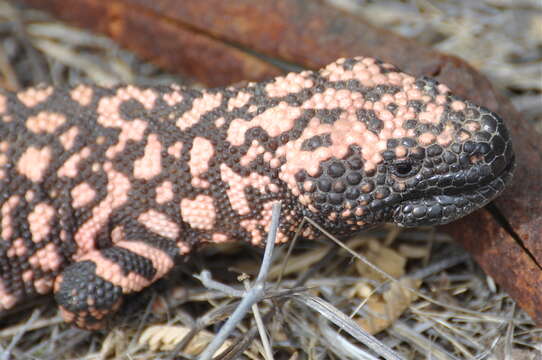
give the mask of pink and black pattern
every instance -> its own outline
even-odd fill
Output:
[[[388,64],[369,58],[341,59],[318,72],[306,71],[243,87],[200,91],[175,85],[149,88],[122,86],[111,88],[81,85],[69,90],[44,86],[0,95],[0,313],[37,294],[54,292],[65,319],[83,328],[96,329],[120,306],[124,295],[137,292],[167,274],[178,259],[203,243],[244,241],[261,246],[269,226],[273,202],[282,201],[283,213],[278,242],[288,241],[304,216],[310,217],[335,234],[347,234],[386,221],[405,226],[443,224],[454,220],[486,204],[500,193],[511,176],[514,158],[509,136],[502,119],[488,110],[452,95],[447,87],[429,78],[417,79]],[[303,235],[310,238],[315,235],[307,228]]]

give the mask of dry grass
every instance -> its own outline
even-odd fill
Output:
[[[377,359],[370,347],[380,346],[392,350],[404,359],[533,359],[542,357],[541,335],[527,317],[449,238],[430,229],[401,230],[390,226],[349,239],[343,249],[324,236],[320,242],[296,242],[293,248],[283,246],[275,249],[273,265],[268,274],[266,298],[257,304],[276,359]],[[246,289],[240,274],[256,275],[261,259],[261,250],[230,244],[221,247],[204,249],[167,279],[141,294],[130,298],[115,325],[106,331],[90,333],[65,325],[60,319],[49,297],[29,309],[0,320],[0,359],[116,359],[195,358],[237,306],[238,300],[221,291],[204,287],[193,275],[209,269],[216,280],[239,291]],[[442,50],[460,55],[472,63],[504,89],[528,118],[541,124],[542,6],[537,0],[440,1],[433,5],[428,1],[377,1],[333,0],[354,12],[363,9],[365,16],[406,35],[415,37]],[[15,89],[45,81],[60,85],[90,82],[107,85],[117,82],[144,84],[167,83],[182,80],[166,74],[119,49],[111,41],[55,22],[41,13],[30,10],[16,11],[0,0],[0,87]],[[262,359],[265,351],[253,317],[249,315],[235,328],[226,345],[233,347],[228,358]],[[361,342],[363,336],[374,333],[379,343]]]

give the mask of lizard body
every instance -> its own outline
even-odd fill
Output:
[[[83,328],[96,329],[119,307],[125,294],[135,293],[167,274],[177,260],[204,242],[245,241],[261,246],[268,229],[273,202],[282,201],[282,220],[277,242],[288,241],[305,215],[335,234],[348,234],[378,223],[392,222],[405,226],[445,224],[471,212],[498,196],[511,176],[514,160],[510,139],[503,120],[488,110],[451,94],[447,87],[429,78],[415,78],[390,65],[372,58],[340,59],[318,72],[305,71],[246,86],[200,91],[175,85],[147,88],[120,86],[108,89],[84,84],[70,89],[42,86],[0,95],[0,313],[35,295],[54,292],[65,319]],[[303,234],[309,238],[315,235],[308,227]]]

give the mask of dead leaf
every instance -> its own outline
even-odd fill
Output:
[[[373,294],[368,299],[364,309],[367,314],[365,317],[356,319],[356,322],[367,331],[373,335],[387,328],[407,310],[413,301],[417,300],[417,295],[407,288],[418,289],[421,284],[421,280],[406,277],[394,282],[393,282],[388,290],[382,294]]]

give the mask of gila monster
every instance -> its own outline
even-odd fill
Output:
[[[0,314],[33,296],[53,292],[65,320],[87,329],[98,329],[121,305],[123,296],[140,291],[168,273],[177,261],[201,244],[242,240],[260,246],[265,240],[274,201],[282,201],[282,221],[276,242],[290,240],[304,216],[312,219],[334,234],[348,234],[386,221],[405,226],[444,224],[459,218],[488,203],[503,190],[514,169],[514,156],[508,132],[502,119],[489,110],[453,95],[447,87],[428,77],[414,78],[391,65],[368,57],[340,59],[317,72],[301,71],[260,83],[202,91],[176,85],[152,87],[120,86],[108,88],[82,84],[70,89],[40,86],[13,93],[5,92],[0,95]],[[316,235],[308,226],[302,234],[309,239]]]

